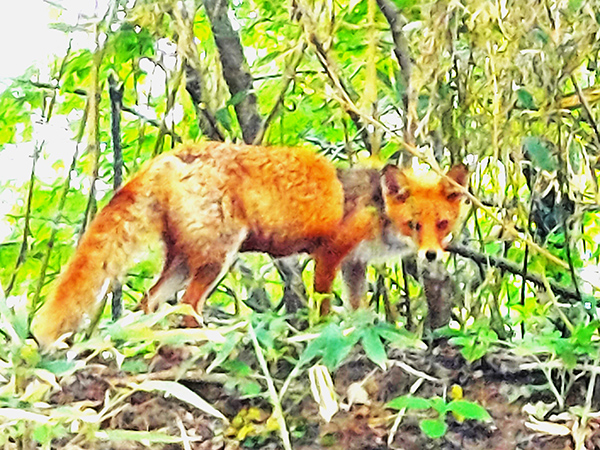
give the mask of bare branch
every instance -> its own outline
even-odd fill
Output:
[[[545,287],[545,282],[543,278],[529,272],[524,274],[522,267],[508,260],[480,253],[472,249],[463,246],[453,245],[447,249],[451,252],[472,260],[481,265],[488,267],[495,267],[525,278],[539,287]],[[575,291],[550,280],[550,285],[553,292],[571,300],[581,300]]]
[[[197,69],[191,65],[191,61],[187,60],[184,62],[186,89],[193,101],[195,106],[198,118],[199,126],[203,133],[212,140],[219,141],[224,141],[225,138],[218,128],[218,122],[203,100],[203,92],[204,92],[201,75]]]
[[[229,0],[203,0],[206,13],[210,20],[214,38],[219,54],[223,71],[223,76],[235,101],[234,107],[242,130],[243,139],[247,143],[253,143],[260,129],[261,120],[257,107],[257,101],[252,85],[253,81],[246,62],[239,36],[234,30],[227,15],[229,7]]]
[[[111,106],[111,133],[113,145],[113,190],[116,192],[120,187],[122,183],[122,176],[124,163],[123,158],[121,142],[121,126],[120,126],[123,91],[123,86],[118,86],[114,74],[109,74],[109,95]],[[123,308],[122,295],[122,285],[118,280],[113,283],[111,304],[112,320],[115,321],[121,316]]]
[[[413,63],[410,54],[407,40],[402,30],[404,22],[397,7],[390,0],[376,0],[381,11],[390,25],[390,29],[394,43],[394,53],[397,59],[401,69],[401,74],[404,84],[407,89],[404,97],[405,109],[407,108],[408,95],[407,95],[410,84],[410,79]]]

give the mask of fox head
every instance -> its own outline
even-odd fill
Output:
[[[410,170],[404,170],[390,164],[383,169],[381,181],[386,212],[391,221],[400,233],[413,239],[418,248],[418,256],[432,262],[441,257],[460,214],[462,195],[462,191],[447,179],[433,174],[419,175]],[[459,185],[465,187],[468,181],[468,169],[463,165],[456,165],[446,173],[446,177],[454,181]]]

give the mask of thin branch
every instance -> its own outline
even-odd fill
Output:
[[[219,141],[224,141],[224,136],[221,132],[218,126],[218,122],[213,112],[209,110],[205,97],[205,89],[200,69],[201,65],[193,33],[194,23],[192,19],[195,15],[195,11],[189,14],[184,3],[180,2],[169,9],[169,13],[174,21],[177,40],[177,53],[181,58],[185,76],[185,86],[194,104],[197,116],[199,128],[205,136],[212,140]]]
[[[407,258],[403,258],[401,264],[402,275],[403,281],[402,306],[404,310],[404,316],[406,320],[406,326],[407,330],[412,331],[412,317],[410,305],[411,305],[410,287],[409,285],[408,272],[406,267],[407,263]]]
[[[407,84],[404,85],[408,87],[413,64],[408,47],[408,42],[402,30],[404,25],[404,21],[400,14],[399,10],[394,3],[388,0],[377,0],[377,3],[380,9],[390,26],[390,29],[395,46],[393,50],[401,69],[403,81]]]
[[[63,90],[59,84],[54,85],[47,83],[38,82],[30,80],[20,80],[40,89],[49,89],[57,91],[61,90],[66,93],[84,97],[88,97],[88,93],[86,90],[78,88],[71,90]],[[161,123],[155,119],[149,118],[139,111],[134,107],[129,106],[122,104],[121,110],[137,117],[146,123],[156,128],[161,128]],[[175,142],[181,142],[182,140],[180,136],[166,129],[165,133],[171,136]]]
[[[34,151],[30,176],[30,180],[28,189],[23,238],[20,249],[11,278],[5,291],[5,296],[8,296],[12,290],[20,269],[26,259],[28,246],[28,239],[30,231],[30,225],[31,209],[34,192],[36,166],[39,156],[44,145],[44,141],[40,145],[36,145]],[[65,56],[62,60],[58,73],[54,80],[58,83],[64,73],[71,50],[72,41],[69,42]],[[47,124],[50,120],[56,103],[57,92],[53,91],[46,113],[45,121]]]
[[[296,254],[290,257],[278,258],[274,259],[274,264],[284,284],[284,289],[282,301],[285,305],[286,314],[294,314],[301,308],[306,306],[307,302],[307,296],[305,286],[302,279],[302,273],[303,269]],[[295,324],[296,327],[300,327],[300,324]]]
[[[294,52],[281,77],[281,86],[280,93],[271,111],[263,122],[254,139],[253,144],[258,145],[262,143],[265,132],[269,125],[276,115],[280,107],[283,102],[289,86],[291,82],[295,77],[297,68],[301,61],[307,45],[305,41],[296,46],[296,50]]]
[[[488,267],[495,267],[509,272],[519,276],[523,276],[526,280],[531,282],[540,287],[545,287],[545,283],[543,277],[530,273],[523,273],[523,268],[517,264],[505,259],[483,254],[467,247],[456,245],[451,245],[447,250],[454,253],[470,259],[481,265]],[[576,300],[580,300],[577,292],[552,281],[549,284],[554,293],[558,294],[568,299]]]
[[[124,105],[122,105],[122,111],[127,112],[137,117],[143,121],[159,129],[162,127],[161,122],[146,116],[135,108]],[[170,135],[174,142],[182,142],[182,138],[178,134],[171,130],[166,129],[162,132],[167,135]]]
[[[111,133],[113,145],[113,190],[116,192],[120,187],[122,183],[124,162],[123,158],[121,142],[121,126],[120,122],[121,118],[121,110],[123,94],[123,86],[118,86],[114,76],[110,73],[109,78],[109,95],[111,106]],[[111,307],[112,319],[114,322],[121,316],[123,308],[122,293],[122,285],[117,279],[113,284],[112,291]]]
[[[582,90],[576,80],[574,75],[572,75],[571,80],[576,90],[584,112],[586,119],[594,131],[594,140],[597,148],[600,149],[600,132],[597,124],[593,118],[593,115],[588,101]]]
[[[580,301],[582,301],[579,285],[573,262],[571,250],[571,234],[568,226],[567,213],[566,211],[562,211],[562,219],[563,231],[565,239],[564,243],[565,247],[566,258],[569,265],[569,271],[574,289],[578,296]],[[560,122],[558,125],[558,142],[559,150],[557,154],[559,165],[559,170],[557,170],[557,176],[563,200],[569,196],[569,185],[567,177],[568,171],[567,162],[563,156],[564,152],[561,136],[562,127]],[[593,316],[592,311],[587,311]],[[560,208],[562,201],[558,203]]]
[[[268,74],[264,75],[255,76],[253,77],[254,81],[263,81],[276,79],[283,78],[286,74],[285,70],[283,73]],[[295,70],[294,73],[296,76],[301,75],[320,75],[325,74],[325,70]]]
[[[576,89],[578,98],[583,108],[586,120],[587,120],[594,131],[593,138],[597,150],[600,150],[600,132],[597,124],[592,113],[588,98],[583,91],[577,82],[574,75],[572,75],[571,80]],[[591,179],[594,184],[595,192],[598,193],[598,182],[595,170],[590,166],[590,172]]]
[[[218,122],[216,118],[208,108],[205,101],[203,101],[203,93],[204,91],[200,72],[193,66],[191,61],[185,59],[184,64],[186,78],[185,79],[186,89],[193,101],[197,114],[199,127],[204,135],[210,139],[216,141],[224,141],[225,137],[218,128]]]
[[[248,333],[252,341],[256,356],[266,381],[269,395],[269,398],[273,408],[272,415],[276,420],[279,426],[279,434],[281,438],[284,449],[288,450],[292,450],[292,447],[289,434],[285,420],[279,394],[278,394],[272,378],[269,372],[267,363],[265,359],[252,324],[248,322]]]
[[[89,224],[95,215],[97,207],[96,200],[96,182],[99,178],[100,160],[100,106],[102,87],[102,82],[100,78],[100,72],[104,54],[104,48],[100,42],[101,37],[100,24],[96,22],[95,27],[95,49],[92,60],[91,75],[91,90],[88,94],[88,124],[87,151],[93,154],[93,163],[90,184],[91,184],[83,222],[82,226],[80,230],[79,239],[81,239]]]
[[[28,247],[28,240],[30,232],[30,225],[31,213],[36,175],[36,167],[44,142],[39,145],[36,145],[32,157],[32,164],[30,174],[25,215],[25,221],[23,231],[23,236],[19,252],[11,278],[4,293],[7,298],[9,296],[13,288],[20,269],[26,258]]]
[[[5,296],[8,296],[12,290],[21,266],[27,258],[28,240],[30,232],[30,223],[31,213],[34,191],[36,167],[39,156],[44,145],[44,141],[41,144],[37,145],[34,151],[30,176],[30,180],[28,189],[23,238],[18,257],[16,262],[15,267],[8,285],[5,291]],[[71,49],[71,45],[72,41],[69,42],[65,56],[62,60],[59,70],[54,80],[58,83],[63,76]],[[57,92],[53,91],[50,102],[47,109],[45,120],[46,123],[50,122],[56,101]]]
[[[123,86],[118,86],[112,73],[109,77],[109,94],[111,106],[111,135],[113,144],[114,164],[113,190],[115,191],[119,189],[122,183],[123,174],[122,176],[124,164],[120,137],[121,129],[120,123],[123,92]]]
[[[376,21],[376,12],[378,8],[375,0],[367,0],[367,40],[364,88],[361,94],[361,100],[364,106],[369,108],[373,117],[379,118],[380,114],[378,106],[378,87],[377,64],[377,53],[379,42],[379,32]],[[380,129],[376,128],[369,132],[370,152],[375,157],[379,158],[379,152],[381,147],[382,133]]]
[[[523,280],[526,280],[529,273],[528,271],[529,257],[529,245],[525,244],[522,267],[521,268],[521,276]],[[521,287],[520,298],[520,305],[524,308],[526,303],[527,283],[523,282]],[[524,336],[525,334],[525,320],[520,323],[521,335]],[[530,212],[528,220],[528,230],[531,230],[531,221],[532,215]]]
[[[44,256],[41,266],[40,273],[34,296],[33,302],[34,308],[39,302],[42,288],[44,284],[52,250],[56,241],[56,237],[59,229],[58,224],[60,223],[70,188],[71,175],[75,170],[76,165],[79,153],[79,149],[87,122],[89,101],[84,111],[84,116],[81,120],[80,130],[76,139],[77,143],[65,181],[63,185],[56,216],[53,221],[53,225],[51,235],[48,241],[47,250]]]
[[[312,45],[316,52],[318,59],[329,78],[331,83],[340,97],[340,105],[353,122],[357,130],[366,149],[371,153],[371,141],[368,131],[357,110],[351,107],[355,103],[352,97],[356,98],[356,93],[350,89],[349,84],[344,82],[339,74],[339,70],[323,44],[316,35],[316,22],[305,8],[299,2],[295,2],[294,7],[295,7],[294,16],[301,24],[308,42]]]
[[[350,92],[346,85],[337,73],[336,66],[323,45],[318,39],[316,34],[312,33],[307,37],[314,47],[320,62],[327,74],[330,80],[341,96],[341,105],[355,125],[366,149],[371,153],[371,144],[369,134],[361,119],[361,117],[356,108],[348,108],[348,105],[356,103],[351,98]]]
[[[167,119],[175,104],[175,99],[183,78],[184,67],[183,64],[175,74],[175,77],[170,90],[168,88],[168,80],[166,80],[167,88],[167,97],[165,111],[163,118],[160,123],[159,132],[153,153],[153,157],[158,155],[163,143],[165,135],[170,135],[175,134],[173,130],[169,131],[167,124]]]

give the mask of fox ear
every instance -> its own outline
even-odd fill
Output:
[[[464,188],[468,184],[469,172],[466,166],[462,164],[457,164],[447,171],[446,176]],[[450,201],[458,199],[462,196],[462,191],[452,184],[446,180],[442,180],[442,187],[446,196]]]
[[[446,175],[455,181],[460,185],[464,187],[467,185],[469,174],[468,168],[462,164],[458,164],[449,169]]]
[[[401,201],[405,201],[409,193],[406,185],[405,176],[400,168],[394,165],[388,164],[381,170],[381,184],[383,195],[394,197]]]

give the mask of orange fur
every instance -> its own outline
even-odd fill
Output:
[[[56,287],[34,318],[31,329],[41,346],[48,347],[62,335],[76,329],[84,316],[93,312],[110,280],[124,275],[135,255],[151,241],[164,240],[166,247],[166,260],[161,276],[143,300],[144,308],[151,310],[182,288],[187,287],[183,300],[201,312],[205,298],[229,267],[237,251],[263,251],[277,257],[306,251],[315,258],[315,290],[328,293],[342,260],[362,261],[357,248],[361,242],[382,242],[384,247],[404,248],[400,241],[395,241],[398,230],[425,243],[421,236],[407,231],[405,214],[417,215],[422,219],[430,210],[419,212],[407,208],[406,194],[399,186],[407,184],[416,203],[430,201],[419,195],[417,182],[396,169],[385,170],[384,174],[363,169],[340,172],[328,161],[310,150],[212,143],[186,145],[152,160],[122,188],[92,222],[69,265],[60,278]],[[447,202],[446,189],[438,187],[436,201]],[[324,314],[329,310],[329,303],[326,299],[321,307]],[[358,306],[358,295],[354,294],[352,304]],[[357,287],[361,284],[347,280],[350,287]],[[399,205],[402,194],[406,205]]]
[[[468,169],[462,165],[456,165],[448,171],[446,175],[448,179],[430,175],[426,178],[418,175],[411,171],[400,171],[396,166],[389,166],[385,169],[383,175],[386,180],[384,193],[387,213],[403,235],[412,237],[418,248],[419,256],[431,262],[439,257],[445,248],[447,239],[455,227],[459,216],[462,197],[462,190],[447,180],[452,180],[460,186],[465,187],[468,180]]]

